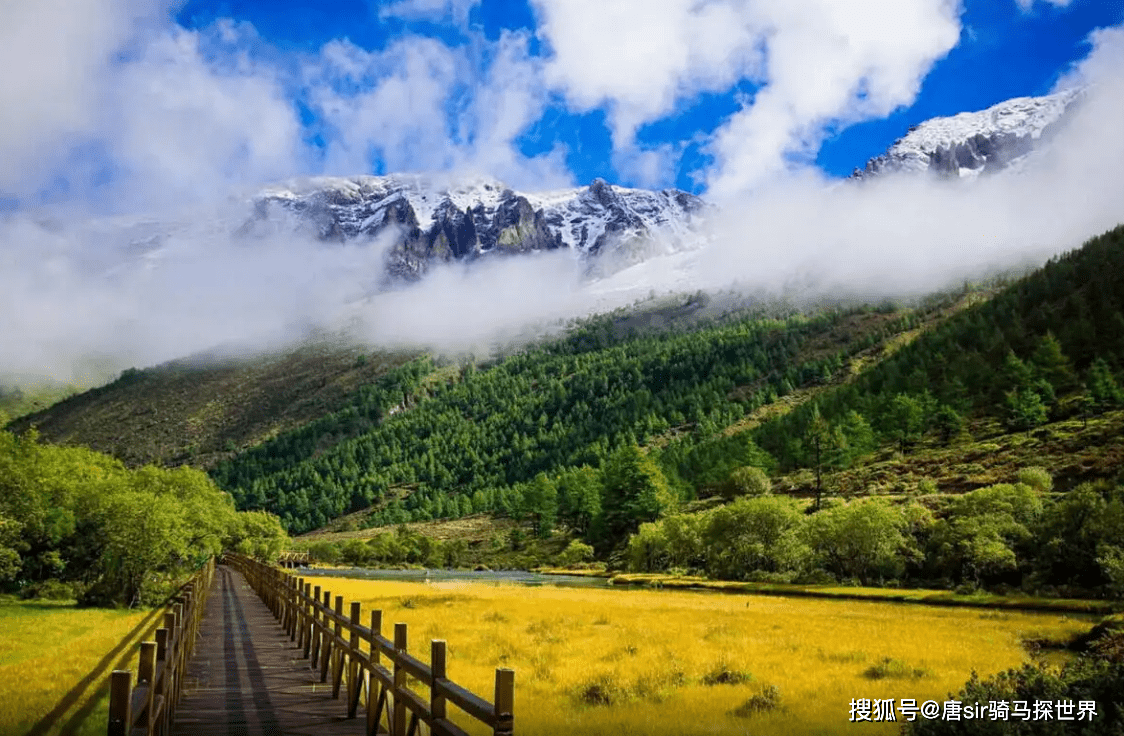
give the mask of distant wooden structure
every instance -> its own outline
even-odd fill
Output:
[[[447,705],[451,703],[492,730],[493,736],[510,736],[513,732],[514,670],[496,669],[493,703],[447,679],[446,642],[438,640],[431,641],[429,665],[407,652],[407,624],[395,623],[393,641],[382,636],[382,611],[370,611],[369,627],[361,625],[361,603],[352,601],[345,616],[343,596],[335,596],[333,609],[331,593],[280,570],[239,555],[225,555],[224,562],[241,573],[276,618],[313,670],[319,670],[319,682],[326,683],[331,677],[332,697],[338,700],[342,690],[348,718],[356,718],[361,700],[366,703],[366,718],[361,733],[367,735],[416,736],[424,725],[433,736],[467,736],[467,732],[448,719]],[[409,688],[407,677],[415,678],[428,692],[426,697]]]
[[[308,567],[310,562],[310,556],[308,551],[296,552],[298,551],[287,551],[278,556],[277,565],[283,568],[287,568]]]
[[[215,562],[212,557],[171,599],[163,616],[163,626],[155,631],[155,641],[146,641],[141,644],[137,679],[134,687],[131,670],[114,670],[110,679],[110,697],[107,736],[149,736],[168,733],[183,688],[183,674],[194,647],[198,629],[215,571]]]

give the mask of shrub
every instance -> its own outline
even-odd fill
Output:
[[[337,564],[341,558],[340,552],[337,546],[330,542],[324,542],[312,543],[308,549],[310,558],[322,562],[329,564]]]
[[[882,661],[866,669],[863,673],[864,677],[874,680],[883,679],[918,679],[929,674],[926,670],[912,667],[906,663],[892,658],[884,658]]]
[[[1053,479],[1049,473],[1045,468],[1037,466],[1020,469],[1017,474],[1017,482],[1029,486],[1039,492],[1048,492],[1052,490],[1053,486]]]
[[[85,591],[85,586],[77,582],[65,582],[54,579],[48,579],[23,588],[20,592],[20,596],[25,599],[52,600],[79,600]]]
[[[781,699],[779,689],[773,685],[767,685],[759,692],[734,709],[730,714],[737,717],[746,718],[758,713],[776,710],[781,707]]]
[[[564,551],[558,555],[558,562],[564,566],[568,566],[591,561],[594,556],[594,550],[592,546],[575,539],[571,541]]]
[[[723,659],[717,663],[704,675],[702,680],[704,684],[709,686],[722,685],[738,685],[747,683],[752,681],[753,677],[751,673],[745,671],[732,668],[727,660]]]
[[[615,675],[608,673],[602,673],[580,684],[577,689],[576,696],[577,701],[581,704],[593,706],[609,706],[619,704],[631,698],[631,693],[628,688],[621,683]]]
[[[728,498],[740,496],[757,496],[770,494],[772,490],[772,484],[766,473],[761,468],[750,466],[743,466],[732,471],[726,481],[721,488],[722,494]]]

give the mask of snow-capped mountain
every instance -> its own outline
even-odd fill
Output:
[[[650,191],[618,187],[597,179],[587,187],[535,193],[520,193],[489,177],[444,182],[416,174],[335,178],[322,177],[284,183],[264,190],[254,199],[254,217],[243,226],[242,232],[252,232],[259,223],[273,219],[278,208],[294,214],[323,240],[348,240],[374,237],[395,228],[398,238],[388,253],[387,271],[393,276],[414,280],[424,274],[433,263],[480,258],[488,255],[568,248],[580,256],[615,259],[620,265],[642,259],[647,253],[633,252],[639,247],[649,248],[652,242],[661,243],[665,251],[688,249],[701,242],[697,227],[707,206],[698,197],[678,190]]]
[[[863,170],[856,169],[852,177],[861,178],[893,172],[928,172],[944,177],[971,177],[1005,168],[1020,161],[1050,137],[1082,95],[1080,88],[1041,97],[1022,97],[1004,101],[985,110],[932,119],[912,127],[906,136],[898,140],[883,154],[870,160]]]

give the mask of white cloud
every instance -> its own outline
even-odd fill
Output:
[[[37,190],[66,155],[60,149],[69,141],[87,134],[95,122],[96,107],[112,55],[125,43],[137,22],[147,14],[139,0],[3,0],[0,7],[0,95],[0,190],[22,195]]]
[[[375,3],[377,12],[380,18],[399,18],[405,20],[426,20],[436,22],[450,19],[460,25],[465,25],[472,9],[479,4],[480,0],[398,0],[387,4]]]
[[[670,113],[681,99],[705,90],[722,91],[741,79],[758,77],[764,68],[757,30],[740,2],[677,0],[656,3],[645,0],[532,0],[540,18],[539,33],[549,44],[552,54],[546,70],[548,83],[564,91],[573,108],[585,111],[608,104],[612,106],[612,124],[618,145],[630,145],[637,126]]]
[[[913,101],[929,68],[959,41],[959,0],[670,0],[658,4],[643,0],[534,0],[541,17],[540,33],[552,49],[546,80],[563,91],[572,106],[583,111],[606,104],[610,108],[615,147],[628,158],[638,126],[670,114],[681,101],[707,91],[724,91],[743,79],[760,85],[757,94],[718,131],[711,150],[718,162],[709,183],[717,196],[728,196],[785,169],[789,158],[809,155],[818,146],[825,124],[881,116]]]
[[[311,102],[331,131],[326,149],[325,171],[332,173],[364,173],[370,170],[372,158],[381,159],[390,171],[442,169],[450,164],[445,106],[458,80],[458,60],[454,51],[438,41],[419,37],[405,37],[383,51],[368,52],[347,41],[334,41],[323,49],[309,80]]]
[[[1028,159],[1024,167],[969,182],[939,182],[929,177],[904,175],[877,179],[859,185],[828,182],[809,172],[776,181],[770,188],[735,200],[715,228],[716,247],[703,251],[691,266],[689,278],[699,286],[719,287],[736,277],[744,284],[778,289],[791,279],[812,286],[817,293],[850,293],[869,298],[891,293],[920,293],[998,268],[1041,265],[1050,256],[1079,246],[1086,239],[1124,222],[1124,172],[1118,164],[1124,159],[1124,139],[1118,134],[1124,117],[1124,26],[1092,33],[1093,51],[1065,82],[1089,84],[1089,93],[1047,148]]]
[[[1044,2],[1057,7],[1066,7],[1071,4],[1072,0],[1015,0],[1021,11],[1028,12],[1032,9],[1036,2]]]
[[[144,46],[141,55],[117,68],[102,113],[102,135],[115,162],[126,178],[119,184],[135,207],[145,208],[221,196],[237,186],[253,185],[293,174],[302,169],[301,128],[292,104],[285,96],[274,70],[254,62],[244,53],[225,48],[215,60],[207,60],[202,46],[215,39],[225,46],[239,41],[240,30],[226,23],[204,32],[188,31],[174,26],[157,32]]]
[[[369,171],[374,160],[390,171],[468,171],[493,175],[512,185],[548,186],[569,183],[560,149],[538,156],[525,156],[517,147],[517,137],[543,114],[547,100],[541,85],[541,65],[528,54],[525,35],[505,32],[496,42],[451,48],[432,38],[405,36],[383,51],[367,51],[343,40],[329,43],[310,66],[307,81],[311,101],[330,131],[324,169],[343,175]]]
[[[253,30],[224,22],[204,31],[188,31],[169,21],[167,3],[95,0],[29,2],[16,0],[0,4],[0,66],[8,70],[0,79],[0,189],[31,200],[45,190],[52,199],[67,194],[68,205],[92,205],[124,210],[149,208],[225,195],[231,186],[292,174],[299,165],[300,128],[292,104],[284,98],[274,71],[256,64],[236,48],[242,36]]]

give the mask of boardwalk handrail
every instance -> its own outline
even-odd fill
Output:
[[[163,627],[155,630],[155,641],[141,642],[137,681],[134,688],[131,670],[113,670],[110,681],[110,698],[107,736],[130,736],[136,730],[148,736],[168,734],[182,689],[184,672],[194,646],[196,635],[215,570],[215,560],[211,557],[170,600],[163,616]]]
[[[320,682],[326,682],[331,674],[333,697],[338,698],[344,685],[348,718],[356,717],[361,695],[365,695],[367,710],[365,734],[375,736],[383,726],[391,736],[415,736],[420,723],[427,725],[434,736],[467,736],[466,732],[448,719],[447,704],[451,703],[476,720],[491,728],[494,736],[510,736],[513,732],[514,670],[496,668],[494,702],[490,702],[446,678],[446,643],[440,639],[431,641],[429,665],[408,653],[407,623],[395,623],[393,641],[382,635],[382,610],[370,611],[370,626],[361,624],[361,603],[352,601],[345,616],[343,596],[335,596],[333,608],[331,593],[275,568],[240,555],[226,554],[223,561],[240,571],[310,662],[310,668],[320,670]],[[428,699],[407,687],[407,677],[413,677],[429,690]]]

